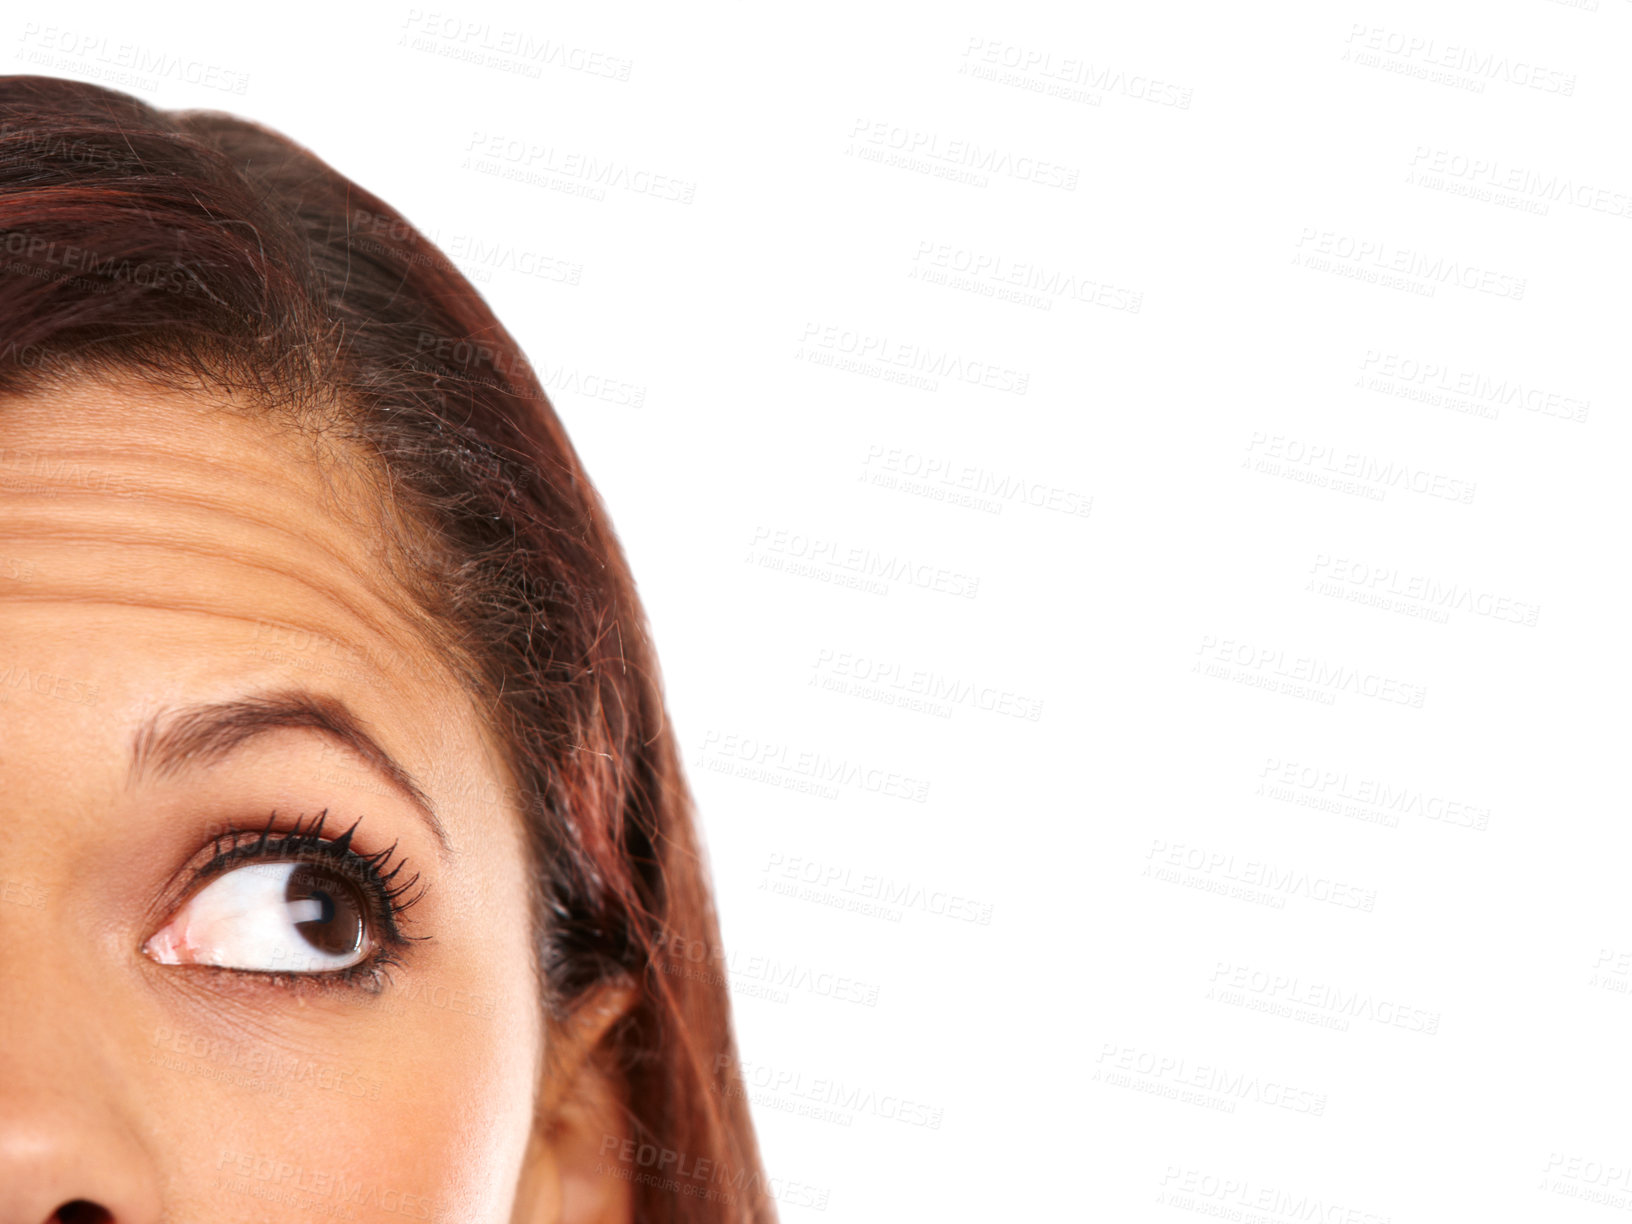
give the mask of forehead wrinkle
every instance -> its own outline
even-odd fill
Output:
[[[433,619],[396,577],[384,567],[361,566],[338,550],[339,541],[330,541],[232,510],[211,508],[209,520],[228,514],[254,524],[275,538],[256,542],[223,538],[221,533],[175,532],[176,523],[163,524],[172,534],[161,538],[152,523],[124,522],[114,525],[65,522],[61,514],[41,514],[37,519],[18,512],[0,516],[0,540],[73,542],[119,550],[126,557],[140,549],[169,552],[286,581],[343,612],[400,654],[402,638],[436,656],[443,650]],[[166,601],[149,601],[147,606],[211,613],[225,601],[200,591],[199,566],[185,569],[182,582],[170,582]],[[59,581],[64,584],[97,586],[98,576],[61,574]],[[9,589],[4,597],[27,600],[35,596],[33,589]],[[276,615],[241,618],[276,623]],[[299,547],[285,550],[276,546],[286,540]],[[118,599],[107,601],[140,605],[145,601]],[[303,550],[316,556],[282,555]],[[131,560],[130,569],[142,569],[140,560]]]
[[[368,483],[351,495],[337,493],[325,473],[318,471],[323,497],[311,496],[314,490],[280,472],[271,477],[258,469],[236,469],[226,478],[217,464],[178,452],[166,457],[202,470],[206,479],[175,478],[162,463],[156,471],[141,471],[140,459],[121,458],[125,472],[110,468],[83,469],[94,477],[128,477],[135,468],[143,478],[140,483],[121,479],[114,489],[78,486],[72,473],[59,473],[58,480],[42,479],[26,488],[8,489],[0,478],[0,498],[27,503],[35,499],[57,506],[105,507],[111,498],[121,508],[175,508],[191,516],[195,534],[202,540],[215,533],[197,530],[197,523],[218,523],[224,520],[260,527],[286,538],[305,542],[343,560],[348,569],[359,572],[350,559],[352,551],[344,546],[365,533],[389,544],[393,514],[379,489]],[[128,511],[118,517],[141,531],[141,515]],[[0,477],[4,475],[6,452],[0,448]],[[322,506],[319,514],[303,513],[315,504]],[[174,532],[178,524],[165,522],[162,527]],[[376,573],[391,577],[383,564]]]
[[[446,617],[441,576],[449,557],[437,527],[401,496],[394,469],[363,435],[354,433],[342,408],[301,421],[263,402],[209,393],[195,396],[115,378],[89,377],[38,393],[0,394],[0,502],[54,502],[34,520],[33,533],[43,539],[88,503],[106,507],[110,491],[75,487],[90,474],[118,492],[133,490],[158,507],[187,507],[193,553],[236,560],[245,550],[230,539],[229,521],[269,531],[257,543],[298,540],[307,558],[262,560],[261,574],[291,579],[322,602],[354,617],[355,643],[300,622],[317,619],[312,609],[298,605],[242,614],[203,596],[204,585],[189,568],[178,587],[188,597],[169,602],[95,589],[94,579],[80,577],[78,600],[222,617],[258,625],[289,625],[356,652],[382,676],[430,679],[473,701],[484,738],[503,746],[503,738],[489,722],[494,697],[478,645]],[[5,488],[5,461],[34,461],[42,456],[56,461],[49,471],[26,471],[30,485],[44,494]],[[128,531],[164,532],[116,497],[114,520]],[[27,538],[6,528],[20,517],[9,510],[0,514],[0,537]],[[13,584],[0,598],[35,598],[43,582],[26,593]],[[110,571],[141,584],[145,576],[114,565]],[[215,530],[199,530],[205,519],[215,520]]]
[[[231,612],[212,608],[183,606],[158,600],[108,594],[92,596],[54,594],[24,590],[7,590],[0,598],[0,607],[6,604],[63,605],[77,607],[93,604],[144,609],[182,616],[197,616],[234,621],[258,628],[269,625],[305,633],[330,643],[357,658],[359,667],[393,683],[393,671],[417,680],[423,680],[427,669],[420,667],[417,660],[387,633],[376,631],[374,636],[382,639],[393,648],[384,654],[368,649],[366,644],[337,637],[313,625],[282,617]],[[434,651],[426,651],[436,678],[457,691],[462,692],[458,676],[440,660]],[[398,661],[398,667],[382,666],[382,659]]]
[[[343,545],[362,528],[392,546],[392,530],[404,520],[388,470],[374,451],[345,434],[303,427],[283,413],[207,400],[193,406],[211,410],[219,421],[251,429],[251,439],[236,437],[234,428],[212,429],[209,416],[182,414],[184,433],[180,438],[163,428],[177,418],[153,412],[149,402],[137,411],[159,420],[158,434],[146,433],[138,445],[109,444],[99,418],[108,398],[119,400],[130,388],[91,379],[75,390],[93,397],[95,409],[82,416],[54,411],[43,437],[25,434],[26,447],[0,443],[0,496],[37,494],[56,499],[82,494],[124,497],[139,491],[143,501],[185,505],[286,531],[288,522],[304,522],[306,537],[322,540],[332,553],[350,553]],[[0,427],[7,423],[5,412],[15,404],[38,406],[45,397],[0,395]],[[29,487],[13,490],[6,487],[7,467],[19,468]],[[269,506],[264,516],[254,514],[261,500],[286,502],[283,514]]]
[[[50,593],[25,589],[7,590],[3,598],[7,601],[22,603],[58,602],[66,604],[95,602],[203,615],[222,616],[255,624],[284,624],[310,632],[318,631],[275,616],[255,616],[225,611],[201,595],[175,590],[148,599],[95,596],[59,591]],[[390,652],[407,662],[408,651],[402,647],[389,615],[360,606],[363,601],[347,598],[324,583],[304,576],[294,570],[268,562],[237,560],[230,563],[235,566],[285,579],[346,614],[364,630],[366,636],[379,639],[395,648]],[[427,644],[410,628],[409,640],[421,647]],[[346,647],[346,641],[321,632],[325,639]],[[178,547],[184,553],[200,551]]]

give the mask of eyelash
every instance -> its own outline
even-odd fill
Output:
[[[349,989],[377,995],[391,982],[389,968],[402,964],[409,942],[429,938],[406,934],[400,929],[409,909],[426,895],[417,872],[398,883],[408,861],[397,855],[395,842],[385,850],[365,855],[351,849],[349,842],[362,820],[358,819],[335,838],[322,837],[329,813],[326,808],[309,821],[300,816],[287,829],[275,830],[279,815],[274,809],[263,827],[230,825],[217,833],[212,844],[212,856],[197,869],[186,894],[192,897],[205,882],[242,863],[258,860],[321,863],[360,888],[370,911],[370,935],[378,946],[367,959],[345,969],[308,973],[211,967],[215,970],[293,990]]]

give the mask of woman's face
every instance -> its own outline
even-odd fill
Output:
[[[118,1221],[506,1219],[527,1150],[544,1042],[526,920],[526,854],[506,772],[472,705],[419,642],[411,607],[378,560],[378,508],[355,471],[315,461],[307,442],[270,424],[153,390],[85,385],[68,394],[0,400],[0,1105],[0,1221],[45,1221],[66,1200],[98,1202]]]

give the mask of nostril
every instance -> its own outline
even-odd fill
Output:
[[[113,1217],[106,1209],[94,1203],[84,1200],[75,1200],[60,1206],[47,1224],[112,1224]]]

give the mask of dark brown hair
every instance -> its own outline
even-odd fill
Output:
[[[281,135],[219,112],[158,110],[130,96],[70,80],[0,77],[0,392],[32,393],[90,378],[117,378],[241,399],[362,450],[393,523],[388,555],[425,615],[428,636],[503,741],[533,859],[536,941],[546,1014],[559,1021],[594,984],[624,976],[638,985],[638,1002],[609,1038],[635,1139],[723,1170],[719,1194],[694,1198],[636,1180],[636,1218],[695,1222],[774,1219],[739,1079],[715,918],[674,737],[668,724],[647,629],[623,555],[574,449],[518,346],[467,280],[396,211]]]

